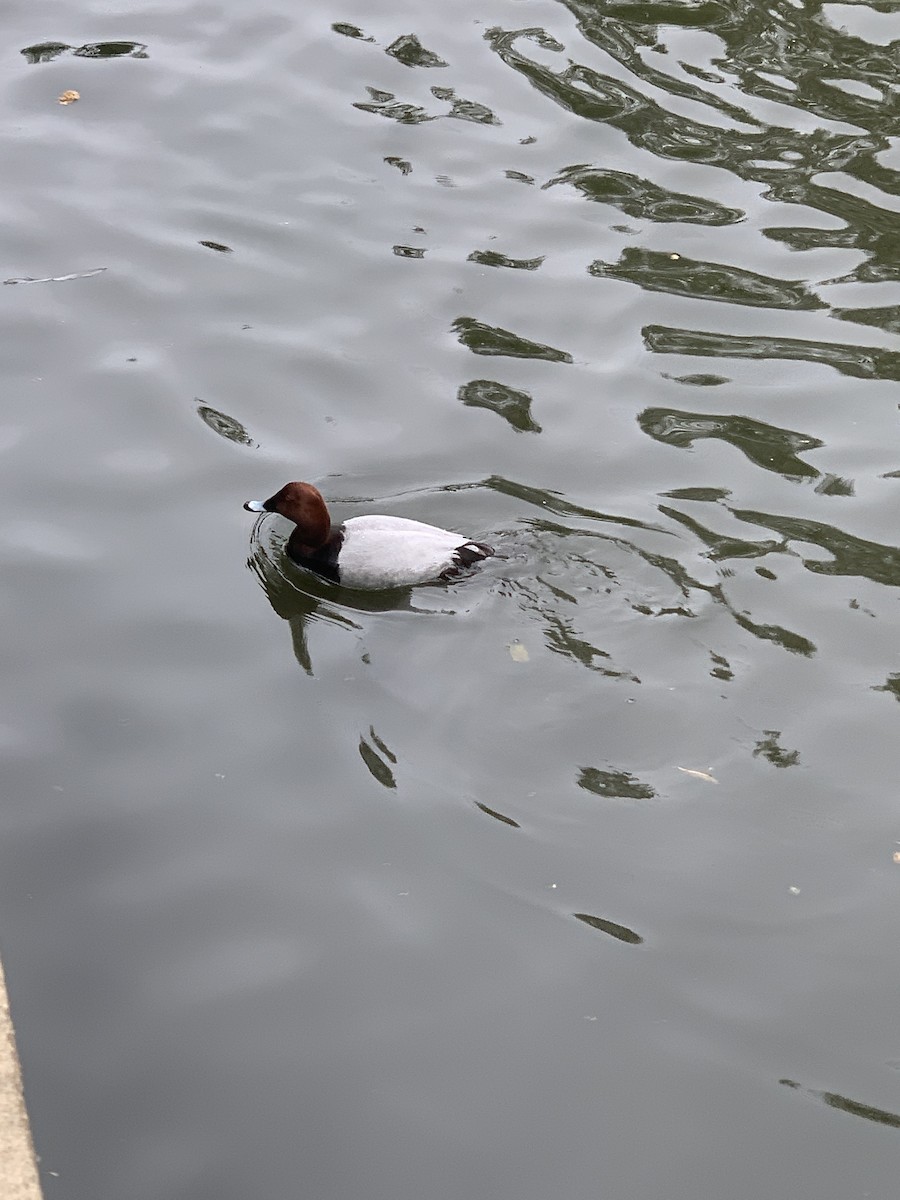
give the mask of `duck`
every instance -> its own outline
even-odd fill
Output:
[[[286,484],[266,501],[250,500],[244,503],[244,509],[253,513],[278,513],[295,525],[286,545],[287,555],[298,565],[345,587],[364,590],[401,588],[446,580],[494,555],[492,547],[454,532],[412,519],[383,515],[363,515],[350,518],[333,527],[326,502],[318,489],[308,482],[294,481]]]

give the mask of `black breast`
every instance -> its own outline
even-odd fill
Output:
[[[303,545],[299,537],[300,529],[295,529],[287,544],[287,552],[290,558],[299,565],[336,583],[340,583],[340,571],[338,563],[338,557],[344,538],[342,528],[334,531],[325,545],[311,552],[308,546]]]

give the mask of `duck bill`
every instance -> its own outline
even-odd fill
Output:
[[[267,511],[264,502],[256,500],[249,500],[244,503],[243,507],[246,511],[254,513],[263,513]]]

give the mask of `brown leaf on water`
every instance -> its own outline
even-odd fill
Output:
[[[692,777],[700,779],[717,785],[720,782],[711,774],[704,771],[686,768],[678,765],[676,769]]]
[[[80,94],[74,90],[65,90],[58,98],[58,103],[62,105],[68,105],[80,99]]]
[[[893,854],[893,863],[900,865],[900,851],[895,851]]]

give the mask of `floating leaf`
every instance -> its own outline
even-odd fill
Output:
[[[58,103],[62,105],[68,105],[80,99],[80,94],[74,90],[65,90],[58,98]]]
[[[719,782],[716,778],[709,773],[704,771],[686,768],[678,765],[676,769],[692,777],[716,784]]]
[[[509,644],[508,648],[510,656],[514,662],[524,663],[529,661],[530,657],[526,647],[517,640]]]

